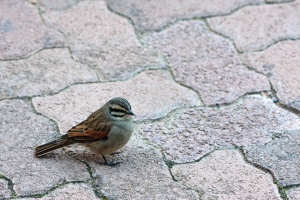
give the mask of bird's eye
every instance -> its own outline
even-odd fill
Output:
[[[115,117],[122,117],[127,113],[125,111],[121,109],[113,108],[110,107],[109,110],[110,110],[110,114]]]

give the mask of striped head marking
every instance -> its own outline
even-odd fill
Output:
[[[125,116],[126,115],[134,115],[134,114],[131,110],[131,106],[127,100],[123,98],[118,97],[116,98],[110,99],[108,103],[109,107],[109,111],[112,116],[115,117],[121,118]]]

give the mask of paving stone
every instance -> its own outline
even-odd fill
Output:
[[[129,78],[136,73],[145,69],[165,68],[163,58],[158,57],[155,52],[148,50],[141,45],[137,39],[133,28],[128,20],[113,13],[108,10],[105,1],[84,1],[77,4],[69,9],[60,11],[54,10],[45,10],[43,15],[47,25],[63,32],[64,32],[68,39],[68,43],[75,59],[81,62],[89,65],[97,69],[102,76],[102,80],[124,80]]]
[[[10,199],[11,197],[11,192],[8,187],[8,182],[6,180],[0,179],[0,199]]]
[[[22,198],[19,200],[32,200],[36,199],[43,200],[54,200],[52,199],[59,200],[64,200],[68,199],[77,200],[89,200],[98,199],[94,193],[93,189],[88,185],[83,183],[77,184],[72,184],[72,183],[60,187],[49,193],[41,198]]]
[[[43,23],[36,7],[28,2],[27,1],[11,0],[2,0],[0,4],[1,11],[0,14],[0,59],[4,60],[24,58],[29,56],[42,49],[46,48],[57,47],[61,47],[65,45],[64,36],[57,31],[46,27]]]
[[[150,142],[159,146],[166,154],[167,159],[180,163],[193,161],[200,158],[212,150],[217,148],[232,147],[233,144],[239,146],[249,146],[257,144],[264,144],[271,141],[273,136],[286,130],[294,130],[300,128],[300,120],[297,116],[278,107],[269,99],[258,96],[252,96],[245,98],[233,105],[219,108],[199,107],[188,109],[184,109],[170,115],[162,120],[154,122],[141,124],[142,133]]]
[[[100,194],[102,194],[109,199],[192,199],[198,199],[196,192],[172,180],[172,178],[167,167],[163,161],[160,151],[146,144],[138,135],[139,129],[135,129],[135,132],[127,145],[121,149],[119,154],[111,156],[107,156],[107,160],[114,162],[122,162],[116,167],[109,167],[97,164],[96,162],[104,162],[101,156],[90,153],[85,154],[77,152],[76,154],[74,151],[74,156],[83,161],[88,162],[92,169],[95,187]]]
[[[48,50],[44,50],[27,59],[14,61],[0,61],[0,98],[7,98],[19,96],[29,96],[47,94],[59,91],[65,87],[74,83],[96,81],[98,80],[96,73],[90,68],[72,60],[67,49],[50,49]]]
[[[300,188],[293,188],[287,191],[287,195],[289,199],[290,200],[296,200],[300,199]]]
[[[133,112],[136,114],[136,119],[140,120],[161,118],[174,109],[185,106],[190,106],[201,105],[196,93],[175,83],[172,79],[167,71],[160,71],[155,70],[142,73],[134,78],[123,82],[113,82],[77,85],[72,86],[56,95],[44,97],[37,97],[33,99],[33,104],[38,111],[56,120],[62,133],[66,132],[68,130],[73,126],[79,123],[104,104],[110,99],[119,96],[126,98],[131,104]]]
[[[278,43],[271,47],[263,51],[243,54],[241,58],[245,64],[256,69],[261,72],[268,76],[272,84],[281,103],[300,111],[300,71],[299,69],[300,57],[296,55],[300,55],[300,41],[287,41]]]
[[[173,1],[163,0],[154,0],[146,1],[142,2],[138,0],[109,0],[108,4],[112,10],[126,16],[130,17],[133,21],[137,29],[142,31],[149,30],[157,30],[161,29],[167,25],[167,24],[172,23],[179,19],[184,19],[198,17],[204,17],[217,15],[221,15],[229,13],[239,7],[251,4],[255,4],[263,2],[262,0],[257,0],[253,1],[247,0],[242,0],[218,1],[218,3],[211,1],[207,0],[200,3],[196,0],[189,0],[183,1],[177,0]]]
[[[41,10],[66,10],[77,4],[81,0],[37,0],[37,3]]]
[[[189,21],[187,22],[180,22],[173,26],[159,33],[145,36],[143,40],[146,44],[162,52],[166,55],[171,68],[177,81],[194,89],[200,94],[204,103],[209,105],[218,104],[230,103],[240,97],[247,93],[269,90],[270,88],[267,78],[260,74],[249,70],[241,64],[237,53],[231,43],[227,40],[219,36],[212,33],[207,28],[203,22],[199,21]]]
[[[288,4],[274,4],[255,6],[246,7],[239,10],[233,14],[226,16],[210,18],[208,21],[212,29],[233,39],[238,49],[243,52],[261,50],[278,41],[286,39],[300,38],[300,1],[296,1]]]
[[[172,169],[174,176],[179,182],[198,191],[199,194],[202,199],[281,199],[277,188],[273,181],[271,175],[260,170],[245,162],[243,158],[239,152],[235,150],[224,150],[220,151],[217,151],[204,158],[200,162],[174,166]]]
[[[85,165],[78,161],[74,160],[62,153],[55,156],[50,155],[40,159],[34,158],[34,148],[38,145],[48,142],[55,138],[56,132],[55,124],[48,119],[40,115],[35,114],[28,103],[22,100],[1,100],[0,105],[1,114],[0,117],[1,136],[0,145],[0,168],[1,174],[13,181],[15,191],[18,196],[31,194],[37,194],[45,192],[56,185],[65,181],[84,181],[90,178]]]
[[[285,134],[280,137],[275,139],[271,142],[265,145],[260,145],[246,148],[246,156],[248,160],[266,168],[272,171],[277,179],[282,185],[286,186],[291,185],[300,184],[300,154],[299,150],[300,146],[300,130],[297,131],[289,132]]]
[[[295,0],[265,0],[266,3],[283,3],[288,2],[292,2]]]

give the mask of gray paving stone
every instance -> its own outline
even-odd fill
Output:
[[[172,168],[172,171],[176,179],[181,183],[198,191],[199,194],[202,199],[273,199],[281,199],[276,186],[273,182],[271,175],[260,170],[245,162],[243,158],[239,152],[235,150],[221,150],[213,153],[196,163],[177,165]]]
[[[20,200],[33,200],[37,199],[42,200],[54,200],[52,199],[59,200],[65,200],[69,199],[76,200],[87,200],[100,199],[95,194],[91,186],[88,185],[83,183],[77,184],[72,184],[72,183],[60,187],[49,193],[41,198],[20,198]]]
[[[8,182],[6,180],[0,179],[0,199],[10,199],[12,194],[11,193],[11,192],[8,187]]]
[[[272,84],[281,103],[300,111],[300,71],[299,69],[300,57],[296,55],[300,55],[300,41],[285,41],[276,44],[267,49],[263,51],[241,54],[241,58],[245,64],[256,69],[261,72],[268,76]]]
[[[143,38],[143,42],[152,47],[162,52],[166,55],[171,68],[177,81],[194,89],[200,94],[204,103],[208,105],[230,103],[240,97],[247,93],[269,90],[270,88],[267,78],[264,76],[249,70],[241,64],[237,53],[231,43],[227,40],[209,31],[204,23],[200,21],[190,21],[186,22],[180,22],[161,32],[147,35]]]
[[[198,195],[192,190],[172,180],[172,178],[167,167],[163,161],[160,151],[146,144],[138,135],[139,129],[135,129],[135,132],[127,145],[121,149],[119,154],[111,156],[107,156],[107,160],[115,162],[122,162],[116,167],[109,167],[97,164],[96,162],[102,162],[103,160],[101,156],[93,155],[89,152],[85,154],[79,152],[79,150],[73,149],[74,155],[79,159],[89,163],[92,168],[95,183],[97,191],[104,195],[109,199],[121,199],[119,200],[128,199],[187,199],[196,200]]]
[[[46,48],[57,47],[61,47],[65,45],[64,38],[62,34],[55,30],[48,28],[43,24],[37,8],[33,5],[26,1],[12,0],[2,0],[0,3],[0,10],[1,8],[0,17],[0,60],[17,59],[27,57],[42,49]]]
[[[300,188],[291,188],[293,189],[289,189],[287,192],[287,195],[289,199],[290,200],[296,200],[300,199]]]
[[[48,94],[59,91],[65,87],[74,83],[97,81],[98,79],[96,73],[90,68],[71,59],[68,49],[50,49],[48,50],[44,50],[27,59],[15,61],[0,61],[0,98],[10,98],[12,97],[40,95]]]
[[[79,85],[75,85],[53,96],[39,97],[33,98],[33,104],[38,111],[56,120],[62,133],[64,133],[73,126],[79,123],[104,104],[110,99],[118,96],[125,97],[131,103],[132,109],[135,114],[137,120],[162,118],[174,109],[179,107],[201,105],[201,104],[196,93],[175,83],[167,71],[155,70],[142,73],[134,78],[123,82],[113,82],[89,84]]]
[[[284,39],[300,38],[300,1],[294,1],[296,2],[285,4],[274,4],[255,6],[246,7],[239,10],[233,14],[226,16],[210,18],[208,21],[212,29],[233,39],[238,49],[243,52],[261,50],[278,41]]]
[[[252,147],[246,148],[246,156],[249,161],[256,163],[272,171],[277,179],[282,185],[286,186],[291,185],[300,184],[300,155],[299,151],[300,147],[300,130],[297,131],[289,132],[285,134],[280,137],[275,139],[271,142],[265,145],[260,145]]]
[[[162,120],[150,123],[141,124],[142,133],[150,142],[159,146],[166,154],[167,158],[179,163],[193,161],[201,157],[216,148],[232,147],[233,144],[239,146],[249,146],[257,144],[264,144],[271,141],[274,134],[281,133],[286,130],[294,130],[300,128],[300,118],[278,107],[269,99],[258,96],[250,96],[232,105],[219,108],[197,107],[189,109],[185,109],[171,114]]]
[[[168,24],[174,22],[179,19],[183,19],[197,17],[203,17],[226,14],[242,6],[264,2],[261,0],[234,0],[226,1],[224,0],[216,2],[211,1],[207,0],[200,3],[196,0],[187,0],[185,1],[175,0],[176,1],[160,0],[140,1],[138,0],[109,0],[108,4],[113,11],[120,13],[129,17],[133,20],[134,24],[137,29],[142,31],[149,30],[157,30],[161,29]]]
[[[82,0],[34,0],[37,1],[37,5],[39,6],[42,11],[49,10],[66,10],[77,4],[77,3],[81,1]]]
[[[266,3],[279,3],[292,2],[296,0],[265,0]]]
[[[90,177],[85,165],[61,153],[54,156],[49,155],[49,156],[39,159],[34,157],[34,148],[55,138],[55,124],[42,116],[35,114],[28,103],[22,100],[2,100],[0,104],[1,115],[0,116],[1,137],[0,144],[0,170],[3,175],[11,180],[12,180],[17,195],[39,194],[45,192],[56,185],[65,181],[83,181],[89,179]]]
[[[43,16],[47,25],[58,30],[63,32],[67,36],[69,45],[72,53],[75,59],[81,62],[89,65],[97,69],[102,76],[102,80],[124,80],[129,78],[136,73],[145,69],[149,69],[164,68],[164,63],[163,59],[156,55],[156,53],[145,48],[138,41],[132,26],[128,21],[128,20],[113,13],[108,10],[105,1],[82,1],[75,5],[69,9],[60,11],[56,10],[45,10]]]

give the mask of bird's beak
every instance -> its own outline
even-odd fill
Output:
[[[135,115],[130,109],[128,112],[129,115],[134,115],[135,117]]]

